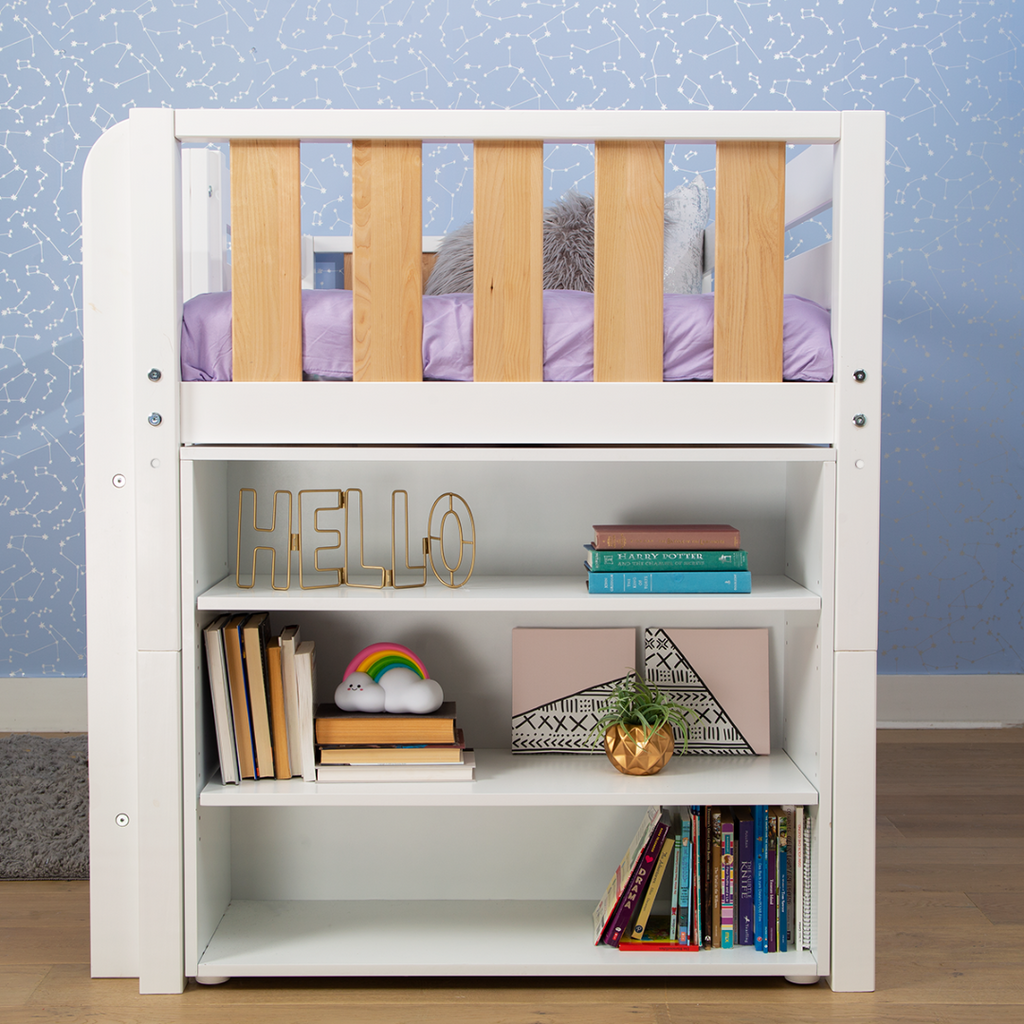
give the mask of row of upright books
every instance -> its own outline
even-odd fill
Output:
[[[767,953],[809,949],[811,936],[811,819],[802,807],[757,805],[749,807],[692,806],[673,810],[650,806],[594,914],[595,942],[625,951],[681,951],[748,946]]]
[[[620,524],[616,525],[595,525],[593,541],[585,546],[589,593],[607,594],[710,593],[751,593],[751,582],[747,554],[741,547],[739,530],[724,524],[680,524],[670,525]]]
[[[220,616],[204,629],[208,670],[222,781],[235,784],[242,779],[289,778],[300,775],[307,780],[315,779],[313,716],[316,688],[315,647],[313,641],[301,641],[299,626],[288,626],[277,636],[271,636],[268,612]]]
[[[433,713],[408,715],[389,713],[346,712],[329,703],[317,706],[315,721],[315,735],[318,752],[317,781],[469,781],[475,777],[475,752],[466,749],[462,730],[456,726],[456,702],[446,701]]]
[[[454,702],[445,702],[432,714],[343,712],[333,704],[317,704],[316,654],[314,641],[302,641],[298,625],[286,626],[277,637],[271,634],[268,612],[219,616],[203,630],[222,781],[228,784],[247,779],[289,779],[299,775],[306,781],[461,781],[474,779],[475,753],[465,748],[462,730],[456,727]]]

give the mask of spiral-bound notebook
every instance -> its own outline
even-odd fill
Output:
[[[798,877],[802,885],[801,899],[802,911],[802,934],[800,944],[800,949],[811,950],[812,902],[811,879],[812,817],[805,812],[799,816],[802,821],[801,847],[802,851],[802,871]]]

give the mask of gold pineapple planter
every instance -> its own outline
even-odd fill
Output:
[[[644,739],[645,729],[641,726],[624,726],[620,724],[609,726],[604,735],[604,746],[607,757],[619,772],[629,775],[651,775],[660,771],[669,761],[673,754],[675,743],[671,724],[665,723],[661,728],[653,732],[648,738]]]

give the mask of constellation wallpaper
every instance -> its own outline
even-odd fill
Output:
[[[1013,0],[809,1],[803,5],[757,0],[449,0],[149,0],[125,7],[87,0],[0,0],[0,510],[7,542],[0,551],[0,674],[35,677],[85,674],[80,192],[83,161],[95,140],[134,106],[775,109],[880,108],[888,112],[880,673],[1024,673],[1024,555],[1022,437],[1022,132],[1021,43]],[[448,146],[429,153],[425,178],[425,233],[439,234],[468,216],[471,191],[466,153]],[[304,155],[304,217],[315,233],[348,233],[343,164],[335,154]],[[563,146],[548,168],[550,191],[586,184],[585,156]],[[670,157],[673,169],[710,171],[714,155],[677,146]]]

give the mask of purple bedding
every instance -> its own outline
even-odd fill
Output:
[[[593,381],[593,295],[584,291],[544,291],[544,379],[548,381]],[[341,380],[352,378],[352,292],[339,290],[303,290],[303,373],[308,377]],[[231,379],[231,292],[198,295],[184,304],[181,346],[182,381],[226,381]],[[425,380],[472,381],[472,295],[460,293],[423,297],[423,346]],[[664,381],[711,381],[713,295],[665,294],[664,299]],[[788,294],[784,299],[783,377],[787,381],[830,381],[833,370],[829,312],[815,302]]]

